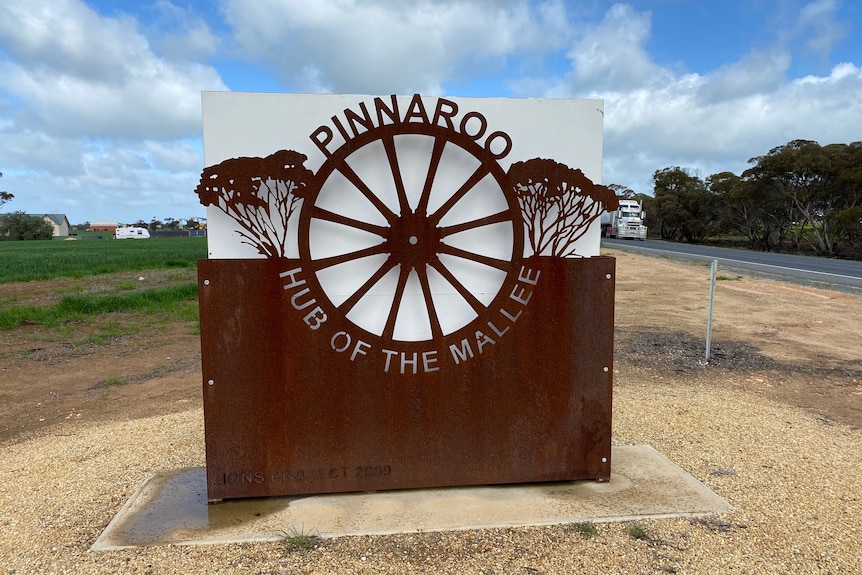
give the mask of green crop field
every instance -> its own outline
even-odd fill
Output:
[[[156,238],[143,240],[122,240],[34,241],[0,242],[0,284],[4,283],[61,278],[78,278],[125,271],[179,267],[194,267],[198,259],[207,258],[207,237],[178,237]]]

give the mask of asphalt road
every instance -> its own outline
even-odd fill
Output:
[[[825,287],[843,287],[855,292],[862,289],[862,262],[783,254],[694,245],[654,240],[639,241],[602,238],[602,245],[607,247],[665,256],[705,261],[718,260],[718,265],[738,270],[749,270],[761,274],[777,276],[821,284]]]

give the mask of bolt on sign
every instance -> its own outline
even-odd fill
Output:
[[[602,102],[598,100],[519,100],[370,96],[203,93],[203,122],[206,165],[195,193],[207,208],[209,257],[199,263],[203,388],[208,499],[450,486],[610,478],[614,259],[599,256],[599,214],[617,207],[614,192],[601,184]]]

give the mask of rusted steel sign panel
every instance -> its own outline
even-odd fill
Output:
[[[285,148],[262,156],[235,155],[205,168],[196,193],[209,210],[211,258],[199,264],[208,499],[422,487],[609,478],[613,331],[614,261],[598,256],[598,215],[617,204],[613,191],[592,182],[582,170],[540,157],[514,163],[505,159],[517,145],[509,132],[491,129],[488,117],[451,100],[415,97],[371,97],[310,131],[310,156]],[[497,102],[495,119],[505,119],[518,110]],[[206,137],[221,146],[229,133]]]
[[[610,478],[614,259],[605,257],[584,259],[532,258],[524,262],[523,282],[516,284],[503,308],[515,321],[493,323],[458,342],[393,354],[357,344],[347,326],[334,323],[314,331],[305,325],[306,310],[295,308],[305,300],[291,301],[300,288],[284,289],[288,282],[302,281],[304,271],[280,279],[282,272],[298,269],[296,260],[203,260],[199,266],[208,499],[422,487]]]

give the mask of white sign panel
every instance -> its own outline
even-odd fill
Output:
[[[499,156],[498,163],[507,172],[512,163],[537,158],[551,159],[582,172],[593,183],[601,183],[603,112],[603,100],[534,99],[421,98],[424,112],[411,105],[412,96],[317,95],[220,92],[203,92],[202,97],[205,164],[211,166],[232,158],[268,156],[280,150],[294,150],[306,156],[305,167],[316,173],[329,154],[368,129],[355,119],[369,117],[374,127],[402,120],[416,125],[427,120],[445,127],[449,121],[457,132],[462,128],[484,146],[488,143]],[[210,257],[221,259],[265,257],[255,248],[243,242],[234,220],[217,207],[210,205],[207,211]],[[398,149],[411,152],[399,154],[406,188],[415,194],[431,153],[430,141],[411,142],[406,137]],[[378,147],[368,146],[350,162],[359,165],[369,186],[381,195],[387,191],[388,166]],[[470,159],[448,149],[443,164],[437,172],[440,188],[456,181],[470,171]],[[347,210],[360,209],[357,215],[373,217],[375,210],[360,199],[345,195],[333,198],[322,192],[320,202],[337,203]],[[586,257],[598,254],[600,237],[597,230],[582,237],[575,254]],[[480,203],[494,200],[494,193],[480,185],[464,202]],[[294,237],[287,247],[287,257],[296,257],[297,243]],[[512,149],[504,150],[508,142],[499,136],[500,131],[508,136]],[[396,121],[389,113],[396,106],[399,116]],[[527,244],[525,255],[531,255]]]
[[[600,185],[603,113],[601,100],[427,98],[411,96],[308,95],[205,92],[203,96],[203,126],[206,165],[197,193],[207,208],[210,259],[277,258],[298,259],[334,307],[345,310],[346,318],[366,332],[400,341],[424,341],[462,329],[495,299],[505,284],[520,272],[520,260],[534,256],[589,257],[599,254],[600,233],[598,217],[615,199],[612,191]]]

